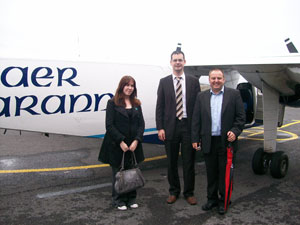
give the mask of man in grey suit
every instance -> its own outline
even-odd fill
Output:
[[[192,147],[191,136],[191,123],[195,100],[200,88],[199,80],[195,77],[186,75],[184,73],[185,58],[184,53],[180,50],[176,50],[171,55],[171,59],[170,63],[174,73],[161,79],[159,85],[157,92],[156,117],[156,124],[158,132],[158,136],[160,140],[164,140],[168,163],[169,196],[167,200],[168,205],[174,203],[180,195],[181,190],[178,172],[178,159],[180,147],[181,147],[184,187],[183,194],[188,203],[192,205],[198,204],[194,195],[195,173],[194,165],[195,163],[195,151]]]
[[[211,89],[201,93],[197,97],[194,109],[192,124],[192,140],[194,149],[201,148],[204,154],[204,158],[206,166],[207,176],[207,203],[202,206],[202,209],[206,211],[218,206],[218,211],[220,215],[225,213],[224,205],[225,189],[225,170],[227,157],[226,148],[229,142],[231,142],[235,151],[237,150],[237,139],[243,129],[245,122],[245,113],[242,100],[239,91],[231,88],[224,87],[225,80],[223,72],[219,69],[214,69],[209,72],[209,81]]]

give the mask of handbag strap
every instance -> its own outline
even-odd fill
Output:
[[[124,170],[124,164],[125,156],[125,152],[123,152],[122,160],[121,165],[121,170],[120,168],[121,171]],[[134,152],[132,152],[132,155],[134,162],[133,161],[135,168],[137,166],[137,162],[136,157]]]
[[[136,167],[137,166],[137,162],[136,157],[134,152],[132,152],[134,161],[134,166]]]

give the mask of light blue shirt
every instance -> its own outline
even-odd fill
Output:
[[[212,90],[210,90],[211,94],[210,104],[211,110],[212,128],[211,135],[214,136],[220,136],[221,134],[221,114],[223,98],[224,90],[224,86],[223,86],[221,91],[217,94],[213,93]]]

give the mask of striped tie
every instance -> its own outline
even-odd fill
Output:
[[[182,86],[180,80],[183,78],[179,77],[176,77],[177,81],[176,88],[176,117],[180,120],[182,119],[183,115],[183,107],[182,90]]]

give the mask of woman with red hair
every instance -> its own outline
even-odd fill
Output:
[[[120,169],[123,153],[125,151],[125,156],[124,165],[126,170],[134,166],[132,151],[135,155],[138,164],[143,161],[144,157],[142,145],[142,141],[145,125],[141,107],[141,102],[137,98],[137,92],[136,83],[133,77],[129,76],[123,76],[120,81],[114,97],[108,101],[106,111],[106,133],[101,148],[99,156],[99,161],[110,164],[112,168],[112,205],[120,210],[127,210],[128,207],[133,208],[137,208],[136,198],[137,194],[136,190],[128,193],[122,194],[117,194],[114,187],[115,181],[115,175]]]

